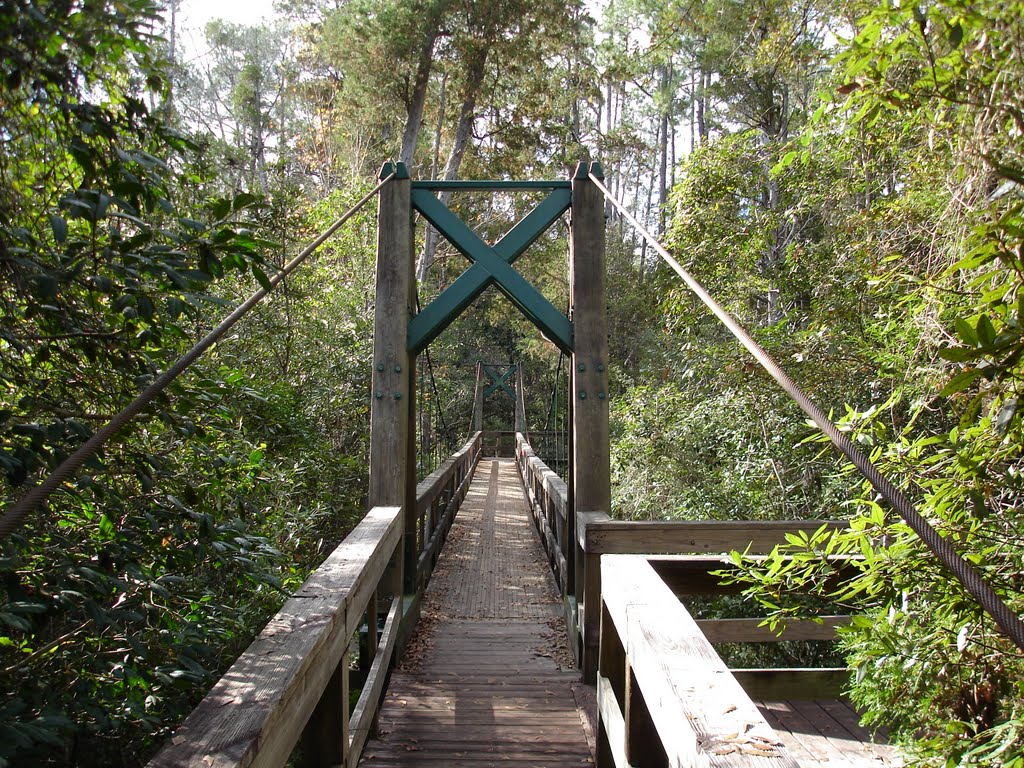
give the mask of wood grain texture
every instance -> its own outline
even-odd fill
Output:
[[[375,507],[268,624],[254,642],[231,667],[149,764],[150,768],[278,766],[285,764],[305,725],[339,665],[362,614],[369,594],[379,579],[400,538],[400,507]]]
[[[407,475],[406,458],[410,426],[409,411],[412,366],[406,348],[408,325],[414,306],[412,214],[410,180],[396,178],[381,190],[379,203],[373,362],[371,393],[369,490],[368,505],[405,505]]]
[[[537,541],[517,469],[512,460],[483,460],[455,521],[424,599],[420,624],[399,668],[393,674],[380,715],[381,738],[368,741],[361,765],[379,768],[398,766],[511,766],[592,766],[591,754],[572,688],[579,683],[566,643],[561,601]]]
[[[372,731],[389,669],[398,633],[401,599],[395,597],[387,617],[379,648],[372,664],[366,681],[351,715],[350,726],[350,746],[346,762],[348,766],[356,766],[366,741]]]
[[[586,546],[589,551],[607,554],[726,554],[733,550],[745,551],[749,548],[749,554],[766,554],[776,545],[785,542],[785,534],[800,531],[814,532],[823,525],[833,528],[845,528],[848,524],[843,521],[814,520],[810,521],[756,521],[746,520],[724,521],[621,521],[609,519],[603,522],[597,521],[588,526]]]
[[[732,766],[748,768],[798,768],[794,760],[702,634],[693,619],[644,558],[619,555],[605,555],[601,561],[604,611],[621,639],[629,668],[636,677],[671,766]]]
[[[792,701],[758,701],[759,709],[803,768],[898,768],[904,764],[902,757],[891,746],[873,741],[870,734],[858,723],[859,718],[849,702],[833,700],[796,700]]]

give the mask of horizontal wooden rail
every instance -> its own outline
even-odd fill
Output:
[[[634,766],[714,766],[720,768],[797,768],[796,762],[718,656],[686,609],[643,556],[607,555],[600,561],[604,591],[602,596],[600,660],[598,679],[598,768]]]
[[[383,591],[389,561],[402,557],[403,511],[400,507],[374,507],[280,610],[152,760],[148,768],[239,768],[257,766],[277,768],[286,764],[301,736],[303,765],[339,764],[354,768],[372,728],[394,656],[416,616],[416,607],[470,481],[481,452],[481,433],[476,433],[464,446],[417,486],[416,506],[418,562],[414,594],[393,596],[383,630],[377,639],[377,594]],[[349,712],[349,648],[365,623],[370,668],[354,708]],[[324,755],[340,755],[340,760],[327,760]]]
[[[183,767],[206,768],[234,766],[284,766],[325,690],[336,676],[341,679],[338,688],[347,689],[347,674],[338,675],[339,667],[347,667],[346,653],[352,637],[363,619],[364,610],[402,539],[401,507],[375,507],[300,588],[219,681],[149,765],[153,768]],[[347,739],[348,707],[347,697],[336,705],[339,719],[337,737]]]
[[[417,487],[417,530],[418,552],[416,575],[417,593],[425,589],[458,509],[466,495],[481,453],[482,433],[476,432],[464,446],[447,460],[436,470],[420,482]]]
[[[600,632],[602,576],[601,557],[607,555],[645,555],[660,578],[677,597],[734,594],[742,590],[738,585],[723,585],[714,572],[734,568],[728,552],[741,551],[755,557],[767,555],[775,546],[785,542],[787,533],[814,533],[823,525],[840,531],[849,524],[840,520],[724,521],[618,521],[603,511],[579,511],[571,516],[567,484],[537,456],[533,447],[521,433],[516,435],[516,456],[534,521],[552,570],[565,598],[566,615],[578,663],[587,682],[595,682]],[[775,642],[781,640],[833,640],[836,627],[850,622],[848,617],[828,616],[817,622],[788,622],[783,632],[777,633],[761,625],[761,618],[698,621],[712,642]],[[798,691],[827,695],[839,692],[846,670],[741,670],[738,678],[753,691],[767,694],[775,691],[780,697]],[[837,563],[837,579],[843,578],[842,563]]]
[[[587,518],[587,524],[578,528],[578,535],[584,538],[584,544],[588,552],[603,554],[675,554],[689,553],[726,554],[732,551],[748,551],[752,554],[766,554],[779,544],[785,542],[785,534],[803,531],[813,533],[823,525],[838,530],[849,526],[845,521],[829,520],[774,520],[768,521],[748,520],[710,521],[621,521],[604,518]]]

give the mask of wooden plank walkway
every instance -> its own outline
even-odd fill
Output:
[[[416,765],[501,766],[532,768],[594,765],[588,719],[578,702],[587,698],[573,665],[559,597],[533,529],[516,464],[510,459],[483,459],[454,524],[426,594],[417,633],[390,682],[380,715],[380,738],[368,742],[361,765],[379,768]]]

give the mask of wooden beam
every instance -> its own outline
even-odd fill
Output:
[[[782,632],[778,633],[767,626],[761,626],[763,619],[757,618],[712,619],[698,620],[697,624],[710,643],[757,642],[774,642],[796,640],[817,640],[830,641],[836,639],[836,627],[847,626],[852,622],[850,616],[823,616],[819,621],[809,620],[795,620],[787,621]]]
[[[410,469],[405,463],[410,428],[408,404],[411,396],[411,373],[406,345],[408,323],[414,308],[412,215],[410,199],[410,179],[396,178],[381,190],[379,204],[371,410],[368,505],[403,505],[406,500],[406,480]],[[382,173],[389,171],[387,164]]]
[[[598,748],[597,768],[631,768],[625,757],[626,733],[625,719],[619,708],[609,679],[603,676],[598,676],[597,683],[598,710],[602,744]]]
[[[606,315],[605,236],[604,202],[602,194],[587,177],[590,163],[580,163],[573,180],[570,235],[570,288],[573,323],[572,396],[575,410],[573,422],[573,483],[576,510],[611,512],[608,416],[608,339]]]
[[[588,177],[589,171],[602,176],[599,165],[583,162],[578,165],[572,183],[570,235],[570,295],[573,323],[573,347],[571,359],[571,398],[573,410],[572,473],[574,511],[611,513],[609,430],[608,417],[608,336],[606,316],[605,219],[603,195]],[[584,679],[593,681],[597,665],[598,639],[593,631],[597,623],[585,620],[581,622],[582,632],[582,668]],[[583,595],[580,604],[590,606],[596,596]],[[592,578],[583,585],[584,591],[596,582]]]
[[[588,547],[590,525],[598,524],[609,519],[608,514],[604,512],[590,512],[582,511],[575,514],[577,538],[574,549],[575,582],[581,646],[580,651],[583,682],[592,683],[596,674],[597,666],[597,649],[599,641],[602,584],[601,555]],[[585,638],[591,637],[589,644]]]
[[[779,544],[786,543],[785,534],[803,531],[812,533],[824,525],[836,531],[849,527],[847,521],[827,520],[785,520],[771,521],[749,520],[717,521],[623,521],[611,519],[588,526],[587,549],[603,554],[725,554],[731,551],[748,551],[752,554],[766,554]]]
[[[372,733],[377,711],[383,691],[395,646],[401,615],[401,598],[395,598],[389,611],[379,645],[366,682],[352,713],[349,746],[346,765],[350,768],[357,766],[366,740]]]
[[[756,767],[797,768],[797,764],[701,632],[695,622],[642,556],[606,555],[602,557],[603,600],[609,623],[623,640],[628,665],[642,691],[651,719],[665,750],[670,766]]]

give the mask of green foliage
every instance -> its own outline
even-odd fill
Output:
[[[3,543],[0,555],[0,676],[11,695],[0,710],[0,765],[136,764],[181,719],[281,602],[357,520],[365,493],[365,392],[360,371],[367,353],[372,215],[368,213],[337,241],[326,267],[288,285],[256,319],[220,344],[29,519],[21,532]],[[160,41],[150,36],[156,6],[141,0],[125,3],[4,5],[0,41],[4,78],[0,91],[0,269],[5,273],[0,296],[0,464],[5,502],[13,501],[67,456],[171,363],[222,313],[272,275],[279,246],[268,238],[288,217],[288,192],[266,199],[220,185],[200,142],[169,126]],[[295,228],[316,229],[356,198],[349,192],[326,201],[308,217],[292,215]],[[310,337],[303,348],[292,338],[298,332]]]
[[[944,3],[923,8],[880,5],[868,12],[841,58],[844,79],[837,91],[848,96],[844,113],[823,108],[799,147],[786,156],[776,171],[812,173],[818,157],[833,158],[856,140],[863,183],[849,197],[863,208],[845,213],[845,233],[834,241],[840,264],[854,255],[869,276],[866,294],[876,309],[862,320],[865,345],[857,351],[885,388],[869,387],[867,406],[847,406],[841,422],[882,470],[918,499],[921,512],[961,551],[1018,614],[1024,609],[1020,576],[1020,468],[1024,439],[1017,405],[1021,379],[1021,206],[1019,188],[1023,159],[1014,136],[1019,120],[1007,99],[1024,81],[1010,42],[1020,32],[1020,9],[1011,5]],[[863,614],[843,635],[842,644],[857,675],[850,692],[872,724],[889,726],[926,765],[1024,765],[1021,655],[905,525],[878,507],[872,490],[865,487],[856,499],[851,533],[781,547],[763,568],[749,565],[742,579],[778,622],[802,612],[800,594],[815,594]],[[836,585],[835,572],[819,559],[817,549],[853,558],[854,576]]]

